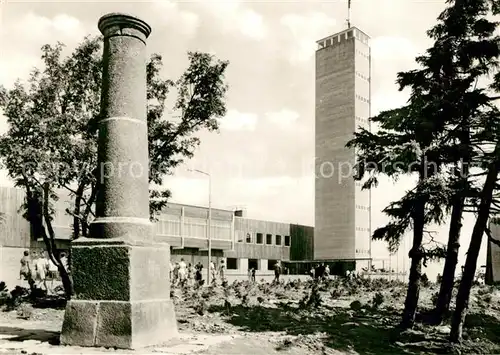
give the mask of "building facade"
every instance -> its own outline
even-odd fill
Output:
[[[353,133],[361,127],[369,130],[371,88],[370,84],[371,72],[371,56],[368,36],[354,26],[346,30],[323,39],[317,42],[316,63],[315,153],[316,157],[315,172],[315,217],[314,260],[335,260],[354,261],[357,269],[369,267],[371,256],[371,194],[369,190],[361,190],[361,183],[354,181],[356,161],[355,150],[346,148],[346,143],[353,138]]]
[[[211,226],[210,240],[212,260],[218,265],[224,259],[228,275],[247,277],[249,268],[256,268],[256,276],[273,275],[273,266],[279,260],[286,264],[293,260],[311,260],[313,256],[313,246],[314,228],[309,226],[258,220],[246,218],[244,211],[212,209],[210,223],[208,208],[196,206],[169,203],[160,213],[153,224],[155,241],[169,243],[171,250],[171,260],[175,262],[184,259],[187,263],[196,264],[199,260],[207,271],[209,239],[208,226]],[[6,216],[0,226],[0,281],[5,281],[9,287],[19,280],[20,259],[24,250],[41,250],[46,247],[41,240],[34,240],[30,232],[29,223],[23,218],[21,209],[25,196],[22,190],[6,187],[0,187],[0,212]],[[59,249],[69,250],[72,231],[72,218],[65,210],[72,210],[72,199],[61,192],[59,200],[55,202],[55,213],[52,225],[56,235],[56,241]]]

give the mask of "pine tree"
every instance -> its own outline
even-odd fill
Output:
[[[458,251],[458,243],[462,217],[467,199],[477,196],[469,178],[469,165],[481,152],[474,148],[484,140],[484,117],[477,114],[481,109],[489,106],[491,101],[484,89],[477,87],[477,81],[495,67],[498,55],[497,40],[491,35],[497,25],[484,18],[489,9],[489,0],[448,0],[448,8],[438,17],[438,24],[427,33],[435,42],[425,55],[415,58],[421,68],[397,75],[400,89],[409,88],[413,91],[406,107],[382,113],[371,121],[381,123],[381,131],[374,135],[364,131],[356,135],[352,143],[360,149],[359,159],[363,162],[372,159],[384,159],[386,163],[397,164],[402,168],[399,172],[383,169],[383,173],[390,176],[396,176],[401,173],[418,173],[418,185],[404,197],[384,210],[393,220],[387,225],[375,231],[373,238],[387,240],[391,248],[396,248],[404,232],[411,227],[413,231],[413,243],[409,254],[411,261],[408,290],[402,324],[403,328],[412,327],[417,307],[422,261],[444,255],[442,247],[426,251],[422,245],[426,223],[443,223],[443,216],[451,210],[451,220],[446,264],[438,303],[437,316],[439,323],[444,312],[448,307],[452,289]],[[413,141],[417,143],[419,154],[402,155],[396,153],[405,145]],[[372,177],[364,186],[371,187],[374,181]],[[409,165],[418,166],[418,169],[410,169]],[[379,152],[392,153],[386,157]]]

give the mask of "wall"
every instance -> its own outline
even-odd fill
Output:
[[[22,216],[22,212],[21,207],[24,202],[24,192],[19,189],[4,187],[0,187],[0,212],[4,214],[3,219],[0,224],[0,246],[9,247],[15,247],[28,248],[30,245],[30,228],[29,224]]]
[[[290,227],[291,240],[290,255],[290,260],[313,260],[314,256],[314,227],[305,226],[292,224]]]
[[[357,29],[354,43],[355,47],[355,117],[356,131],[360,132],[361,128],[370,130],[369,116],[371,116],[370,103],[371,90],[370,89],[371,65],[371,55],[367,37]],[[363,182],[355,182],[355,255],[356,259],[369,259],[371,254],[370,252],[371,244],[370,240],[371,236],[371,223],[370,219],[371,209],[371,190],[368,189],[362,190],[362,186]],[[357,262],[356,267],[361,264]]]

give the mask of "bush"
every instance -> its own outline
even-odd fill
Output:
[[[421,286],[426,287],[426,288],[430,286],[430,282],[427,275],[425,273],[421,275],[420,282]]]
[[[384,303],[384,296],[381,292],[377,292],[374,296],[372,300],[372,306],[375,310],[376,309],[381,305]]]
[[[343,295],[343,291],[342,289],[338,289],[336,288],[332,290],[330,294],[331,294],[332,299],[338,299]]]
[[[363,306],[361,302],[357,300],[355,301],[354,301],[350,304],[350,308],[355,311],[357,311],[361,310]]]
[[[436,292],[432,294],[431,299],[432,304],[435,306],[437,305],[437,301],[439,296],[439,292]]]

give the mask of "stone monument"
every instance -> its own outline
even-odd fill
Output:
[[[173,305],[170,299],[170,287],[169,272],[170,248],[168,244],[154,243],[153,227],[149,219],[148,162],[146,71],[146,41],[151,32],[150,26],[142,20],[129,15],[114,13],[103,16],[97,24],[104,37],[102,92],[98,142],[99,186],[96,207],[96,218],[90,228],[90,238],[81,238],[72,242],[71,252],[74,295],[67,305],[60,339],[62,345],[109,347],[134,349],[159,344],[177,335],[177,327]]]

